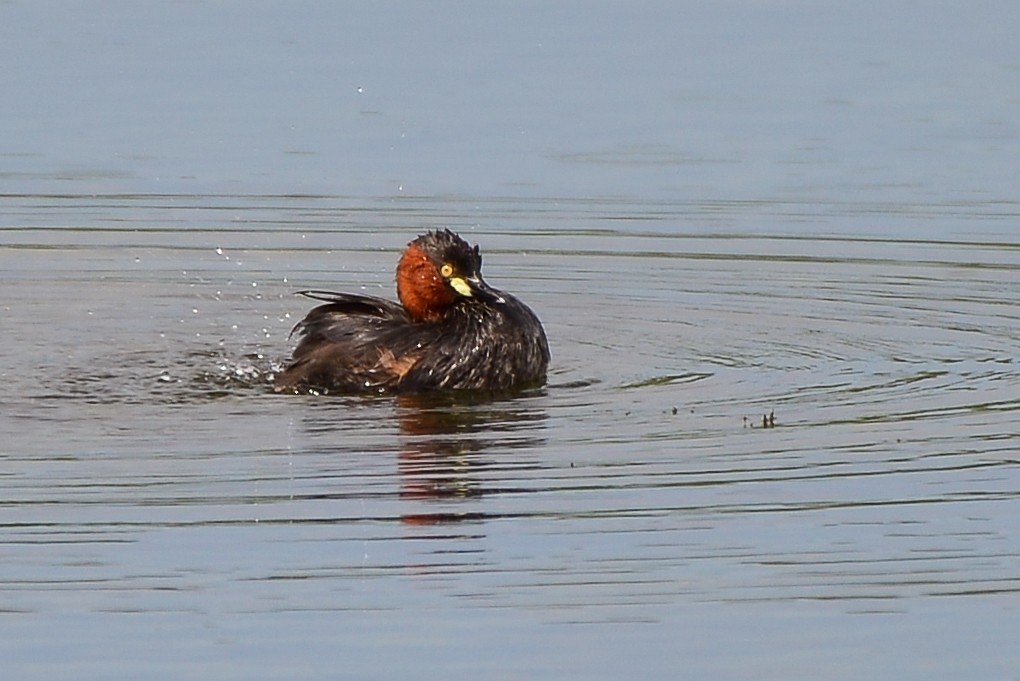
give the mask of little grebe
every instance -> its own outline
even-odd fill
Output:
[[[550,356],[546,335],[535,313],[515,297],[486,285],[481,276],[481,253],[450,230],[428,232],[408,244],[395,271],[399,304],[378,297],[307,290],[300,294],[327,303],[314,308],[293,330],[301,336],[289,366],[274,379],[276,392],[401,393],[441,390],[509,390],[543,384]]]

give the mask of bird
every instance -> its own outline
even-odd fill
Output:
[[[549,344],[541,322],[533,310],[513,295],[489,286],[481,276],[481,251],[448,229],[428,231],[406,245],[396,269],[397,302],[373,296],[306,289],[298,294],[324,303],[312,309],[291,331],[300,338],[289,363],[274,379],[274,391],[281,393],[349,394],[400,394],[445,391],[514,391],[544,385],[550,358]]]

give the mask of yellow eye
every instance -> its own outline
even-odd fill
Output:
[[[454,269],[450,264],[443,264],[440,270],[440,274],[445,278],[449,278],[453,275]]]

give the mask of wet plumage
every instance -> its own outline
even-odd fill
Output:
[[[429,232],[410,243],[397,266],[397,287],[400,303],[369,296],[308,290],[302,294],[325,303],[311,311],[293,330],[301,337],[289,366],[275,380],[278,392],[374,393],[449,390],[510,390],[544,384],[550,354],[545,334],[535,313],[515,297],[488,286],[480,276],[481,257],[477,246],[472,247],[449,230]]]

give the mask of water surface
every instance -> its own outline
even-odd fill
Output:
[[[1009,3],[935,7],[920,17],[911,3],[858,4],[852,12],[798,3],[510,9],[362,5],[284,10],[271,4],[134,6],[94,3],[55,17],[35,2],[0,8],[10,105],[0,117],[11,134],[0,145],[0,264],[3,270],[0,441],[0,645],[7,670],[20,678],[416,678],[626,678],[1016,678],[1020,577],[1020,366],[1020,236],[1017,230],[1018,72]],[[448,225],[482,247],[487,280],[527,301],[545,322],[554,357],[547,387],[502,400],[275,396],[269,382],[293,348],[287,334],[311,303],[292,294],[311,287],[391,296],[398,251],[420,231]]]

